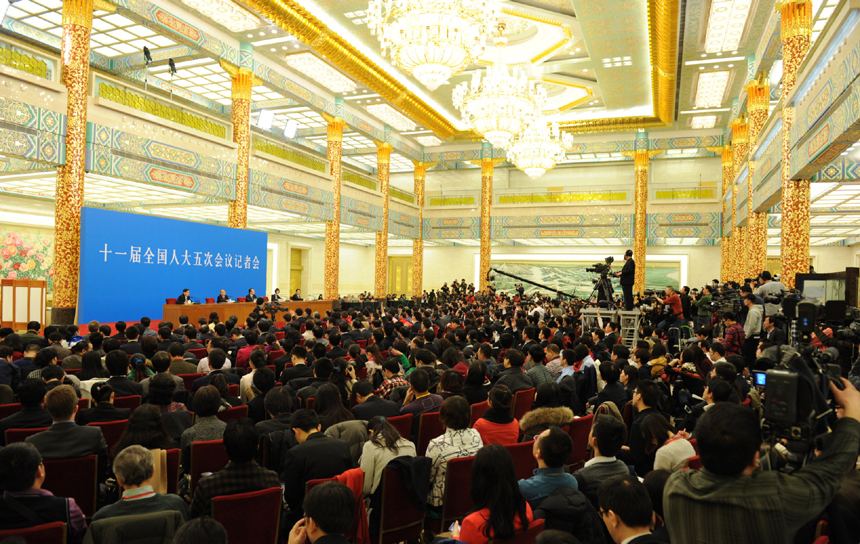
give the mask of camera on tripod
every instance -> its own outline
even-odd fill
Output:
[[[611,269],[612,264],[614,261],[614,257],[610,256],[606,258],[604,263],[596,263],[591,267],[586,268],[585,271],[591,273],[599,274],[603,277],[606,277]]]

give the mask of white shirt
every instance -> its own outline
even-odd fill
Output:
[[[647,535],[651,535],[650,531],[645,530],[645,532],[632,536],[622,541],[620,544],[628,544],[637,538]]]
[[[615,456],[611,457],[599,456],[594,458],[584,463],[583,468],[591,466],[600,463],[611,463],[617,460]]]
[[[252,371],[241,377],[239,387],[240,399],[243,404],[247,404],[248,400],[248,391],[253,383],[253,376],[256,369],[252,367]]]
[[[211,371],[208,360],[208,356],[199,361],[198,364],[197,373],[203,373],[207,374]],[[231,360],[227,357],[222,368],[224,370],[231,368]]]

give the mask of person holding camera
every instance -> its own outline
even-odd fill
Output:
[[[675,291],[672,286],[667,286],[665,293],[665,298],[661,299],[656,296],[654,297],[656,301],[665,306],[669,306],[670,308],[667,317],[657,326],[662,330],[668,332],[669,328],[673,326],[675,322],[683,317],[683,311],[682,302],[679,295]]]
[[[620,278],[620,283],[622,288],[624,309],[628,311],[633,310],[633,288],[635,281],[635,263],[633,259],[633,251],[628,249],[625,253],[624,258],[625,262],[622,270],[614,274]]]
[[[664,489],[664,520],[672,542],[696,542],[706,533],[708,542],[716,544],[743,542],[770,544],[791,542],[796,532],[805,524],[817,518],[825,507],[832,502],[845,477],[855,466],[860,438],[860,393],[848,380],[841,378],[844,391],[830,383],[834,403],[842,409],[844,415],[833,424],[832,439],[825,450],[812,462],[790,474],[776,471],[761,471],[759,461],[763,438],[761,424],[754,412],[747,407],[730,402],[718,403],[703,414],[696,425],[697,446],[704,470],[675,471],[669,478]]]

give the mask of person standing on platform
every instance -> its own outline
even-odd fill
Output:
[[[632,250],[628,249],[625,253],[624,258],[625,262],[622,270],[616,273],[616,276],[620,278],[620,283],[622,288],[624,309],[628,311],[633,310],[633,286],[635,282],[635,263]]]
[[[219,294],[217,298],[217,303],[226,303],[230,302],[230,298],[226,295],[226,290],[222,289]]]
[[[187,289],[183,289],[182,293],[176,300],[176,304],[182,305],[183,304],[187,304],[191,302],[190,297],[190,289],[185,288]]]

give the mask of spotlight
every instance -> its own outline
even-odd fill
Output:
[[[171,57],[168,62],[169,65],[169,69],[171,76],[175,75],[177,72],[176,66],[174,61]]]
[[[145,64],[146,66],[150,66],[153,62],[152,57],[150,51],[147,46],[143,46],[143,53],[145,60]]]
[[[289,119],[286,124],[284,130],[284,134],[285,138],[291,139],[295,137],[297,132],[297,123],[294,119]]]
[[[274,118],[274,114],[273,110],[268,109],[261,110],[256,125],[263,130],[267,131],[271,129],[273,122]]]

